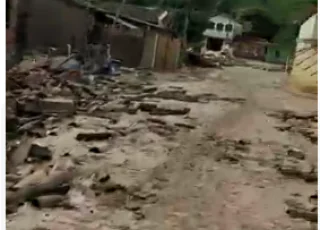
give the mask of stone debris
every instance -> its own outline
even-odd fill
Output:
[[[284,201],[287,206],[286,212],[291,218],[295,218],[304,219],[310,222],[317,222],[318,218],[318,214],[316,206],[310,205],[306,205],[293,199],[288,199]]]
[[[33,143],[30,148],[28,156],[32,158],[34,158],[40,160],[51,160],[52,158],[52,151],[46,146],[40,143]]]
[[[317,112],[297,112],[285,110],[281,111],[280,111],[269,113],[268,115],[277,119],[281,121],[283,123],[274,127],[280,131],[284,132],[284,131],[302,135],[304,137],[308,140],[313,144],[317,144],[318,140],[317,129],[317,125],[318,121],[317,116]]]
[[[79,141],[85,141],[102,140],[106,140],[110,138],[115,136],[116,134],[115,132],[111,131],[106,131],[102,132],[91,132],[81,133],[77,134],[76,139]]]
[[[306,156],[305,155],[302,150],[301,150],[297,148],[292,148],[288,149],[287,153],[289,157],[293,157],[300,160],[304,160]]]
[[[91,229],[99,229],[109,225],[109,212],[122,211],[136,223],[147,217],[144,205],[158,202],[157,192],[171,179],[155,175],[159,169],[167,167],[166,156],[175,154],[176,146],[183,145],[190,140],[183,138],[193,133],[202,136],[201,128],[210,124],[202,120],[197,121],[196,113],[218,101],[229,102],[222,105],[234,103],[239,106],[245,102],[245,98],[223,96],[206,92],[193,93],[180,81],[181,85],[153,84],[149,78],[150,72],[143,75],[134,70],[135,76],[130,75],[118,77],[87,75],[77,70],[53,70],[42,65],[26,70],[15,68],[7,72],[7,119],[7,157],[6,190],[7,214],[19,213],[21,205],[28,210],[31,204],[39,212],[60,211],[64,214],[77,216],[78,206],[80,211],[93,216],[102,211],[106,215],[100,218],[108,223],[102,226],[98,224]],[[282,147],[280,153],[268,154],[264,159],[254,148],[264,144],[245,139],[220,138],[213,133],[212,138],[203,140],[206,144],[195,142],[199,149],[190,149],[198,152],[199,158],[191,158],[187,165],[180,165],[196,173],[198,169],[194,162],[210,155],[211,162],[201,170],[208,174],[215,170],[210,167],[220,161],[230,168],[245,167],[247,163],[252,165],[269,166],[274,171],[275,166],[285,177],[302,179],[309,183],[317,183],[317,168],[307,163],[308,153],[290,146]],[[317,119],[314,113],[295,113],[288,111],[281,111],[271,115],[283,123],[279,125],[279,130],[298,133],[306,137],[314,144],[317,140],[316,127]],[[302,207],[293,207],[288,205],[287,214],[294,218],[302,218],[315,223],[315,209]],[[61,229],[60,224],[57,228],[49,225],[47,229]],[[159,183],[155,183],[149,177],[150,173]],[[174,159],[190,159],[181,155]],[[314,201],[318,198],[314,195],[309,198]],[[75,229],[82,228],[76,225]],[[197,111],[198,106],[203,106]]]
[[[71,205],[69,203],[68,198],[67,196],[59,195],[49,195],[45,196],[40,196],[35,198],[31,200],[31,204],[35,207],[40,208],[48,208],[65,207],[63,208],[71,207]]]
[[[286,176],[296,178],[300,178],[308,182],[312,183],[317,182],[317,172],[315,168],[306,162],[302,162],[298,161],[299,162],[288,160],[284,160],[284,162],[280,166],[278,169],[280,173]]]

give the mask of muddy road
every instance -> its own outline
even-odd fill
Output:
[[[73,177],[67,194],[68,204],[41,206],[41,198],[32,198],[30,202],[25,202],[7,216],[7,230],[49,229],[84,230],[122,230],[127,229],[152,230],[201,230],[254,230],[295,230],[315,228],[317,208],[315,198],[317,185],[317,104],[315,100],[293,96],[280,87],[286,76],[278,72],[269,72],[241,67],[231,67],[223,70],[195,70],[172,74],[155,74],[151,76],[134,76],[129,74],[118,78],[112,90],[112,99],[106,104],[97,104],[106,116],[99,116],[91,110],[54,124],[49,130],[55,134],[33,139],[52,152],[52,160],[20,164],[15,173],[26,178],[40,171],[46,175],[54,172],[75,169],[82,172]],[[40,176],[34,183],[39,184],[44,178]],[[14,183],[8,190],[19,187]]]

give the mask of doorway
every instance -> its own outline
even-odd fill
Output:
[[[223,48],[222,47],[224,41],[223,39],[215,38],[207,38],[207,49],[210,50],[215,51],[219,51]]]

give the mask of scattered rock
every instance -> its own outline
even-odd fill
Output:
[[[159,118],[153,117],[149,118],[147,118],[147,122],[148,121],[159,124],[163,125],[167,125],[167,122],[164,120]]]
[[[184,106],[179,104],[173,104],[167,103],[169,104],[158,104],[158,106],[151,111],[150,114],[155,115],[184,115],[190,112],[190,108]]]
[[[128,107],[127,112],[130,114],[136,114],[140,107],[140,103],[138,102],[131,102]]]
[[[74,114],[76,110],[75,104],[73,100],[64,98],[48,98],[41,100],[40,104],[43,113],[47,113],[51,114],[52,113]]]
[[[115,136],[115,132],[111,131],[106,131],[102,132],[95,132],[81,133],[77,134],[76,139],[79,141],[86,141],[101,140],[105,140]]]
[[[297,218],[304,219],[308,221],[317,223],[318,218],[318,214],[317,212],[313,212],[308,210],[300,209],[291,208],[289,207],[286,211],[286,212],[289,216],[293,218]]]
[[[141,204],[138,202],[130,201],[126,204],[125,208],[128,210],[133,211],[137,211],[141,209]]]
[[[317,180],[317,172],[315,172],[314,168],[309,165],[296,163],[294,162],[288,161],[284,161],[284,162],[279,168],[279,172],[284,175],[286,176],[299,178],[303,179],[307,182],[311,182],[310,183],[318,181]]]
[[[52,158],[52,152],[49,148],[49,147],[37,142],[35,142],[31,145],[28,156],[39,160],[51,160]]]
[[[289,148],[287,152],[288,156],[293,157],[300,160],[304,160],[305,159],[305,155],[300,149],[296,148]]]
[[[51,208],[60,207],[62,206],[66,208],[66,206],[70,206],[68,201],[67,196],[59,195],[48,195],[46,196],[42,196],[32,199],[31,202],[32,205],[38,208]]]
[[[108,144],[105,144],[101,143],[103,144],[98,144],[89,148],[89,152],[96,153],[103,153],[107,151],[109,146]]]
[[[150,85],[152,86],[146,85],[148,86],[144,86],[142,90],[144,93],[152,93],[156,91],[157,91],[158,87],[156,86]]]
[[[149,102],[141,102],[139,106],[139,108],[141,111],[150,112],[156,109],[157,107],[157,103]]]
[[[106,181],[102,183],[94,183],[91,188],[95,190],[99,190],[104,192],[105,193],[111,193],[119,190],[122,191],[126,191],[126,188],[123,186],[119,184],[109,180]]]
[[[175,126],[189,129],[195,129],[196,127],[196,126],[192,124],[184,123],[183,123],[178,122],[174,124]]]
[[[48,175],[46,171],[42,170],[39,170],[25,177],[19,182],[12,187],[13,190],[18,190],[27,186],[30,186],[39,184],[44,181],[47,177]]]
[[[15,166],[20,164],[24,162],[27,158],[29,154],[29,151],[31,147],[34,140],[34,139],[26,137],[28,136],[23,136],[25,137],[22,137],[21,143],[19,144],[17,148],[15,148],[11,153],[10,151],[8,156],[9,163],[13,166]]]

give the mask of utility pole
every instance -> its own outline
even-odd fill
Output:
[[[187,43],[187,39],[188,39],[187,35],[189,24],[189,20],[191,19],[189,19],[191,8],[191,0],[187,0],[185,11],[185,14],[184,23],[182,35],[183,35],[183,41],[186,45]]]

